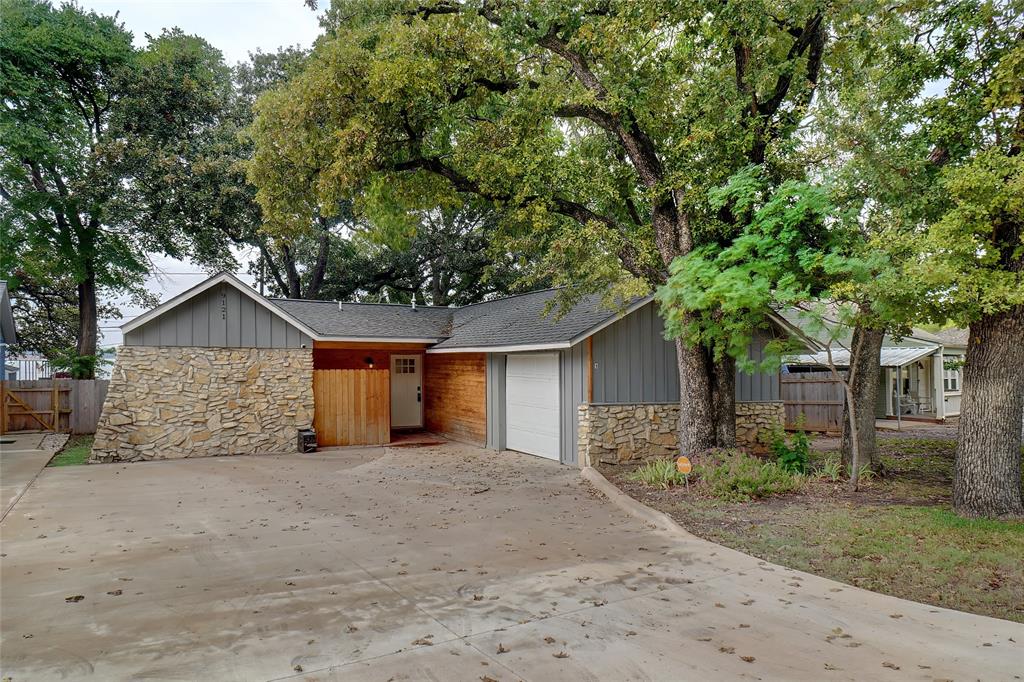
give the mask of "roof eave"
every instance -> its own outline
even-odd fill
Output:
[[[354,343],[358,342],[369,343],[410,343],[435,344],[444,341],[444,338],[432,337],[433,338],[411,337],[357,336],[339,336],[323,335],[313,339],[320,342],[345,342]]]
[[[529,344],[482,346],[452,347],[442,347],[428,348],[425,353],[432,354],[459,353],[504,353],[537,351],[556,350],[560,350],[571,347],[573,343],[565,341],[542,344]]]

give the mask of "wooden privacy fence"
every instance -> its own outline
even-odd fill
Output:
[[[48,379],[44,380],[24,380],[0,381],[0,433],[24,431],[48,431],[78,434],[90,434],[95,432],[110,380],[94,380]]]
[[[314,370],[313,375],[313,389],[315,406],[314,421],[318,445],[323,446],[382,444],[390,442],[390,374],[389,370],[369,369],[344,369],[340,370]]]
[[[835,379],[830,371],[822,372],[780,374],[780,390],[785,409],[785,428],[794,429],[801,427],[808,431],[831,432],[840,432],[843,415],[844,395],[841,383]],[[799,424],[799,418],[803,414],[803,423]]]

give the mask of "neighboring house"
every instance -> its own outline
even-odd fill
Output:
[[[587,297],[561,317],[543,315],[559,292],[547,290],[456,308],[266,299],[229,274],[217,275],[122,326],[124,341],[115,364],[94,447],[94,458],[109,461],[296,450],[297,430],[315,425],[319,446],[388,443],[394,430],[421,429],[496,450],[511,449],[571,464],[601,459],[614,461],[676,452],[680,392],[674,344],[664,339],[662,323],[650,297],[634,301],[619,314],[601,306],[597,296]],[[737,375],[737,435],[752,444],[760,431],[783,422],[777,373]],[[795,332],[783,319],[774,318],[778,334]],[[758,358],[767,339],[757,338],[750,351]]]
[[[881,368],[876,416],[883,418],[897,416],[940,421],[960,415],[961,370],[966,354],[968,329],[947,329],[935,334],[915,327],[907,337],[896,339],[889,335],[884,336],[880,359]],[[816,352],[788,357],[784,366],[788,372],[819,371],[827,369],[827,352],[820,350]],[[832,356],[837,368],[847,369],[850,355],[849,349],[833,344]],[[787,314],[786,318],[792,323],[798,323],[794,315]],[[842,346],[849,346],[848,340],[842,340]]]
[[[17,337],[14,317],[6,281],[0,281],[0,365],[3,369],[2,379],[9,380],[17,380],[17,366],[9,362],[8,346],[17,343]]]

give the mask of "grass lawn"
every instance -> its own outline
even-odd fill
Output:
[[[64,447],[52,458],[48,465],[52,467],[62,466],[79,465],[85,464],[90,456],[94,438],[92,435],[71,435]]]
[[[697,486],[662,490],[626,480],[627,466],[605,467],[601,471],[629,494],[651,506],[667,512],[694,534],[770,561],[882,593],[951,608],[1024,623],[1024,522],[965,520],[952,513],[950,503],[955,442],[947,440],[885,438],[879,440],[887,475],[866,481],[858,493],[847,493],[843,483],[808,477],[799,492],[743,503],[725,503],[709,497]],[[834,440],[817,443],[812,462],[836,456]]]

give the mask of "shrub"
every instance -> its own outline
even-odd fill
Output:
[[[866,464],[858,468],[858,481],[868,481],[877,477],[877,473],[870,469]],[[852,467],[847,467],[846,472],[847,478],[852,478]]]
[[[834,483],[840,480],[843,474],[843,467],[838,457],[829,457],[822,462],[816,472],[818,477],[827,479]]]
[[[628,480],[640,482],[650,486],[656,486],[667,489],[675,485],[683,484],[687,477],[678,471],[675,460],[652,460],[640,466],[635,470],[627,475]]]
[[[782,429],[777,429],[772,433],[771,447],[776,456],[777,463],[786,470],[790,472],[802,474],[807,472],[810,453],[810,440],[807,434],[801,429],[796,432],[787,440],[785,433]]]
[[[799,489],[803,481],[802,475],[788,470],[774,462],[766,462],[742,453],[738,453],[733,456],[714,462],[709,462],[698,466],[697,470],[704,485],[714,497],[731,502],[740,502],[789,492]]]

